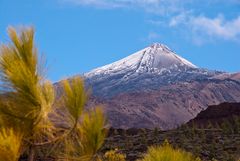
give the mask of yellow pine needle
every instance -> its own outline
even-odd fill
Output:
[[[34,43],[34,30],[31,28],[25,28],[18,34],[14,28],[10,27],[8,30],[9,36],[12,42],[6,45],[1,45],[0,52],[0,83],[1,87],[0,104],[0,128],[5,127],[10,127],[14,130],[0,132],[0,141],[5,139],[5,142],[0,142],[0,161],[15,161],[19,155],[19,149],[21,142],[22,136],[15,135],[14,131],[22,131],[24,140],[27,144],[24,149],[30,149],[31,161],[36,154],[37,149],[41,149],[41,146],[46,146],[46,144],[57,143],[54,147],[54,151],[57,155],[62,154],[59,160],[90,160],[102,145],[106,134],[103,129],[105,125],[105,118],[102,111],[98,108],[89,112],[84,111],[84,106],[87,100],[87,95],[84,86],[84,82],[80,77],[76,77],[70,80],[66,80],[62,82],[64,95],[63,96],[63,106],[67,109],[68,115],[58,115],[62,118],[57,119],[67,121],[67,124],[71,126],[70,128],[62,129],[54,126],[53,122],[49,118],[49,114],[58,116],[54,110],[53,105],[55,98],[55,91],[52,83],[44,79],[43,75],[43,70],[40,66],[37,50]],[[8,153],[9,158],[5,157],[4,153]]]
[[[97,107],[91,111],[84,113],[83,117],[82,118],[80,126],[78,128],[85,152],[91,154],[93,154],[97,152],[97,151],[102,145],[104,141],[106,134],[106,130],[105,132],[104,127],[106,126],[106,122],[102,109],[99,107]]]
[[[5,98],[0,98],[0,111],[6,120],[10,121],[9,125],[10,124],[15,128],[25,129],[25,134],[31,136],[30,140],[37,140],[40,138],[33,138],[44,134],[44,138],[51,133],[51,129],[53,129],[53,126],[50,121],[48,117],[49,113],[52,112],[52,107],[54,99],[54,90],[51,82],[44,80],[41,71],[38,58],[38,53],[34,43],[34,32],[33,28],[24,28],[18,36],[16,29],[10,27],[8,30],[9,36],[11,39],[12,43],[6,45],[2,45],[0,51],[1,55],[0,60],[0,73],[1,85],[3,86]]]
[[[86,103],[87,97],[86,92],[85,94],[84,84],[83,80],[79,77],[75,77],[70,82],[67,80],[62,81],[62,85],[64,90],[64,100],[65,106],[73,119],[74,123],[72,124],[76,124],[76,123],[80,117],[83,111],[85,103]]]
[[[8,129],[3,128],[0,132],[0,161],[17,161],[20,156],[20,148],[22,139],[22,135],[21,134],[17,134],[12,130],[14,129]]]

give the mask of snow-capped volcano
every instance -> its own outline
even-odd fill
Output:
[[[98,75],[115,74],[116,74],[123,71],[130,71],[128,70],[134,71],[138,73],[152,72],[153,73],[162,73],[163,71],[170,70],[174,70],[172,69],[179,70],[189,68],[198,68],[190,62],[176,54],[165,45],[159,43],[155,43],[150,46],[131,55],[118,61],[108,65],[95,69],[90,72],[85,74],[85,76],[90,77]]]
[[[84,75],[87,84],[91,86],[95,95],[100,95],[103,97],[111,97],[117,94],[125,92],[129,92],[147,90],[154,90],[160,87],[165,85],[182,81],[189,81],[193,79],[203,79],[207,77],[211,76],[215,74],[215,72],[212,72],[198,68],[190,62],[183,58],[179,56],[165,45],[159,43],[155,43],[150,46],[143,49],[131,55],[113,63],[102,67],[97,68],[85,74]]]
[[[104,108],[111,126],[119,128],[141,127],[150,128],[159,127],[163,129],[173,128],[194,118],[198,113],[209,105],[218,104],[222,102],[240,102],[240,77],[236,77],[240,74],[233,74],[199,68],[176,54],[166,46],[158,43],[156,43],[148,47],[114,63],[95,69],[83,75],[87,87],[92,88],[92,94],[88,106],[92,106],[102,104]]]

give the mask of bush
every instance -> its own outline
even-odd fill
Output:
[[[126,156],[123,154],[117,152],[117,150],[111,150],[107,152],[106,152],[103,157],[103,161],[125,161]]]
[[[165,145],[159,146],[153,146],[148,148],[147,154],[144,155],[143,159],[137,160],[140,161],[197,161],[195,160],[199,161],[199,158],[195,158],[192,154],[179,149],[174,149],[166,140],[164,144]]]

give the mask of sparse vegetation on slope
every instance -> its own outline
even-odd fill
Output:
[[[109,129],[109,135],[104,145],[103,152],[118,147],[121,152],[126,154],[126,161],[133,161],[143,157],[142,155],[146,152],[149,146],[161,146],[166,138],[174,148],[186,150],[187,152],[191,152],[194,156],[199,156],[201,160],[206,161],[210,161],[214,159],[218,161],[236,161],[239,159],[240,145],[240,131],[235,129],[238,129],[240,118],[239,116],[233,116],[235,121],[231,121],[231,123],[226,126],[224,122],[228,122],[228,120],[219,120],[223,124],[218,126],[218,125],[209,121],[209,123],[204,126],[200,126],[191,123],[183,126],[177,129],[166,131],[162,131],[159,129],[150,130],[148,129],[130,129],[126,130],[122,129]]]

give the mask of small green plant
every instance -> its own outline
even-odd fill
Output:
[[[158,139],[159,128],[155,127],[153,132],[154,138],[155,141],[159,140]]]
[[[117,152],[117,148],[116,150],[111,150],[106,152],[103,157],[103,161],[125,161],[126,160],[126,156],[123,154]]]
[[[194,160],[196,161],[200,161],[202,160],[198,157]]]
[[[143,158],[137,161],[197,161],[195,160],[199,161],[199,158],[195,158],[192,154],[184,151],[180,149],[174,149],[166,140],[165,143],[161,146],[155,146],[149,147],[148,151]]]
[[[224,119],[221,125],[221,127],[223,131],[224,134],[232,134],[234,132],[232,128],[232,126],[230,122],[228,120]]]
[[[147,133],[146,129],[141,129],[141,134],[140,132],[141,138],[141,143],[145,145],[147,144]]]

